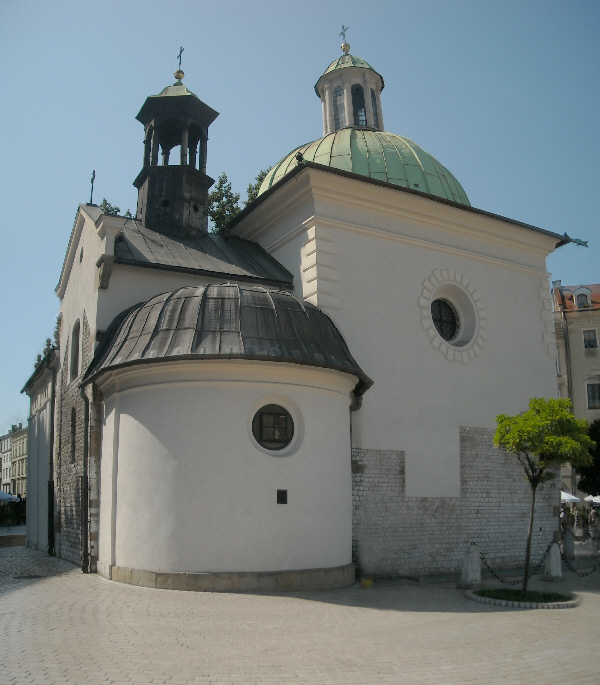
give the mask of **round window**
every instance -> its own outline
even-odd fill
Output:
[[[252,432],[255,439],[262,447],[271,450],[281,450],[290,444],[294,434],[294,424],[290,414],[283,406],[272,404],[264,406],[255,413],[252,423]]]
[[[450,269],[434,271],[423,283],[419,304],[421,311],[422,324],[434,348],[440,352],[450,361],[460,361],[467,363],[479,354],[486,338],[486,314],[479,295],[476,290],[465,276]]]
[[[459,328],[459,316],[454,306],[446,299],[438,298],[431,303],[431,313],[433,322],[437,331],[442,338],[447,341],[453,341],[457,335]]]

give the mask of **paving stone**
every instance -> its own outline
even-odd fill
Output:
[[[377,580],[370,589],[357,584],[338,591],[281,591],[269,586],[265,593],[221,592],[171,592],[111,581],[94,574],[84,575],[77,566],[24,547],[0,549],[0,684],[17,685],[28,683],[76,683],[80,685],[182,684],[209,685],[289,685],[337,685],[422,684],[585,685],[598,683],[600,659],[594,627],[600,614],[600,571],[583,579],[568,573],[559,590],[578,592],[580,606],[560,611],[522,609],[482,604],[468,600],[454,582],[418,583],[407,580]],[[556,584],[544,583],[537,577],[532,580],[532,589],[556,590]],[[188,574],[184,582],[200,590],[202,574]],[[15,580],[13,576],[40,575],[32,580]]]

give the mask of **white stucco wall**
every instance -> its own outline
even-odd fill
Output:
[[[116,316],[127,308],[145,301],[158,294],[186,286],[197,286],[212,283],[222,283],[227,281],[226,277],[212,278],[191,274],[159,269],[119,264],[115,264],[112,273],[108,289],[98,291],[98,316],[96,324],[98,330],[105,330]]]
[[[98,571],[107,575],[110,565],[166,572],[278,571],[342,566],[351,562],[352,512],[349,416],[349,395],[357,379],[344,374],[290,364],[246,361],[184,361],[149,365],[113,374],[100,385],[106,401],[102,446],[99,557]],[[267,451],[256,444],[251,434],[251,418],[261,406],[272,403],[281,404],[291,412],[295,425],[294,441],[280,453]],[[277,489],[288,490],[288,504],[276,504]]]
[[[303,295],[328,314],[344,336],[354,357],[375,383],[353,418],[353,447],[368,449],[404,451],[406,459],[406,495],[416,497],[458,497],[460,493],[459,427],[494,428],[497,413],[515,413],[526,408],[530,396],[557,397],[554,337],[545,256],[553,249],[556,239],[495,217],[461,209],[422,197],[310,169],[295,178],[297,185],[312,184],[316,211],[291,227],[279,217],[277,192],[235,228],[240,236],[256,239],[294,274],[296,287],[302,283]],[[431,311],[426,297],[433,284],[457,283],[470,294],[477,320],[472,343],[456,350],[458,359],[450,361],[437,334],[430,335],[424,326],[423,312]],[[279,203],[285,205],[287,189],[283,186]],[[300,248],[302,256],[300,266],[294,258]],[[472,356],[462,359],[462,352],[471,350]]]

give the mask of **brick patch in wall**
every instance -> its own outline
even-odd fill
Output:
[[[401,451],[354,448],[352,453],[353,505],[353,556],[363,574],[378,576],[415,576],[440,574],[460,571],[468,544],[475,541],[495,568],[505,568],[523,565],[529,513],[530,489],[517,459],[492,446],[493,431],[477,428],[461,427],[460,433],[461,497],[406,497],[405,492],[405,454]],[[536,505],[532,559],[535,564],[552,538],[557,525],[553,512],[558,497],[556,482],[539,486]]]

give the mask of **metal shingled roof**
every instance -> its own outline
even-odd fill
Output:
[[[144,227],[141,222],[130,220],[125,225],[120,235],[115,239],[115,255],[117,262],[160,268],[168,268],[200,272],[213,275],[246,279],[256,279],[274,284],[292,286],[293,276],[274,258],[256,243],[233,236],[226,237],[216,234],[207,234],[197,239],[187,240],[178,240]]]
[[[356,395],[364,393],[373,383],[353,358],[342,336],[327,315],[310,303],[301,301],[287,292],[227,283],[183,288],[161,294],[120,314],[112,323],[97,351],[84,379],[85,383],[109,370],[137,364],[182,360],[235,359],[283,362],[331,369],[357,376],[359,380],[355,388]]]

